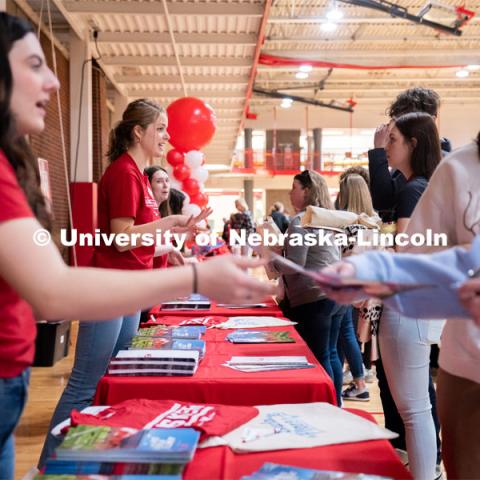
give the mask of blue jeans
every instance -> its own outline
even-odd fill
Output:
[[[337,404],[341,406],[342,375],[343,377],[342,367],[337,350],[337,345],[341,320],[345,312],[345,307],[339,305],[329,299],[323,299],[317,301],[293,307],[289,310],[290,319],[297,322],[296,329],[327,373],[333,381],[336,390]]]
[[[140,317],[140,312],[106,321],[94,322],[80,322],[76,348],[74,366],[67,385],[53,415],[39,462],[39,469],[52,454],[61,441],[50,433],[53,427],[68,418],[73,409],[81,410],[91,405],[96,390],[97,384],[106,371],[111,357],[116,355],[118,351],[126,348],[137,331]]]
[[[0,378],[0,458],[0,480],[14,480],[15,450],[14,431],[18,423],[27,399],[28,386],[30,375],[30,369],[28,368],[16,377],[10,378]]]
[[[341,321],[339,337],[339,343],[338,348],[340,360],[343,362],[344,357],[346,357],[351,372],[354,379],[364,378],[363,364],[363,360],[356,333],[354,328],[352,312],[354,307],[348,306],[344,315]]]

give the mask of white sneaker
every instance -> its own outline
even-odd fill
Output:
[[[375,379],[376,379],[376,375],[373,369],[366,369],[365,367],[364,371],[365,377],[365,382],[368,383],[374,383]]]
[[[353,379],[352,375],[350,370],[348,368],[343,374],[343,385],[349,385],[352,383]]]

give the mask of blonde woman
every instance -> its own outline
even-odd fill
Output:
[[[345,357],[349,367],[344,378],[344,383],[351,384],[341,393],[344,400],[367,402],[371,399],[366,383],[366,374],[368,373],[369,381],[373,381],[370,358],[372,341],[366,342],[365,353],[363,357],[356,332],[358,326],[359,308],[349,305],[340,325],[338,348],[339,356],[342,363]],[[341,178],[338,200],[339,209],[348,211],[358,214],[365,214],[369,217],[379,219],[374,211],[369,188],[364,178],[358,174],[352,173]],[[366,227],[359,225],[349,225],[346,230],[349,238],[355,239],[359,230]],[[347,256],[354,251],[357,242],[353,240],[349,247],[345,248],[343,254]]]
[[[340,322],[344,314],[345,309],[326,297],[322,289],[310,278],[296,273],[289,273],[286,269],[278,268],[282,275],[288,307],[286,311],[288,317],[293,321],[297,321],[297,330],[334,382],[337,395],[337,403],[341,404],[342,368],[337,350],[337,345]],[[289,238],[294,234],[304,236],[309,233],[318,233],[318,228],[301,227],[301,220],[308,206],[312,206],[333,209],[327,184],[324,178],[314,171],[306,170],[294,177],[290,197],[291,204],[297,213],[292,218],[287,231]],[[328,245],[321,245],[307,246],[303,241],[301,246],[294,242],[287,242],[285,253],[286,258],[309,270],[319,270],[337,261],[340,257],[340,252],[338,246]]]

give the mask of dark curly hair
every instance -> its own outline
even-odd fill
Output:
[[[391,105],[388,110],[388,115],[392,118],[396,118],[402,115],[413,112],[424,112],[434,117],[437,116],[440,105],[440,97],[435,91],[427,88],[419,87],[414,87],[399,94],[396,99]]]

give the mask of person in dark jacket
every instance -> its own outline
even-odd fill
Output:
[[[374,149],[368,151],[371,194],[374,208],[385,223],[391,221],[398,193],[405,187],[406,179],[400,171],[396,170],[391,173],[388,168],[387,156],[384,149],[389,131],[389,124],[381,124],[376,130],[374,138]],[[402,92],[391,105],[388,111],[389,118],[394,119],[404,114],[414,112],[425,112],[436,118],[440,104],[440,97],[436,92],[430,89],[419,87],[415,87]],[[452,148],[449,139],[441,138],[441,147],[444,154],[450,152]]]
[[[283,203],[279,202],[275,202],[272,207],[271,212],[271,216],[273,220],[278,227],[281,232],[284,233],[288,230],[289,222],[288,217],[287,217],[284,212],[285,209]]]

